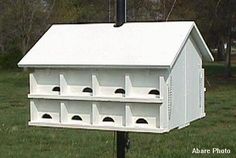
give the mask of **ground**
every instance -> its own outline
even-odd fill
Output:
[[[27,125],[29,118],[29,107],[27,98],[28,88],[28,79],[27,72],[22,72],[18,70],[0,70],[0,158],[78,158],[110,158],[115,157],[114,136],[113,132],[70,129],[31,127]],[[207,83],[206,84],[207,89],[206,96],[206,110],[207,116],[203,119],[193,122],[190,126],[180,130],[174,130],[169,133],[163,134],[130,133],[131,147],[127,154],[127,158],[184,158],[197,157],[195,158],[208,157],[229,157],[236,158],[236,78],[226,79],[222,77],[224,69],[222,65],[216,64],[206,65]],[[224,149],[226,148],[231,150],[231,154],[192,154],[193,148],[206,149],[219,148]],[[233,68],[234,76],[236,71],[236,65]]]

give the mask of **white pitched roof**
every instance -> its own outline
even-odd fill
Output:
[[[109,67],[171,67],[178,54],[182,48],[190,33],[195,37],[196,42],[199,47],[204,59],[208,61],[214,60],[211,55],[194,22],[150,22],[146,23],[126,23],[120,27],[113,27],[114,24],[65,24],[53,25],[42,37],[24,57],[18,64],[21,67],[89,67],[94,66]]]

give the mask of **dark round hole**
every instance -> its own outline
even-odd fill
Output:
[[[145,119],[141,118],[140,118],[135,122],[138,124],[148,124],[148,123]]]
[[[103,122],[114,122],[114,120],[110,117],[105,117],[103,120]]]
[[[52,91],[55,91],[60,92],[60,87],[57,86],[53,88]]]
[[[52,119],[51,115],[47,114],[44,114],[42,117],[42,118],[47,119]]]
[[[150,91],[149,92],[148,94],[156,95],[160,95],[160,92],[158,90],[154,89]]]
[[[87,88],[84,88],[82,92],[92,93],[94,91],[89,87],[85,87]]]
[[[114,93],[117,94],[125,94],[125,90],[121,88],[117,89],[116,89]]]
[[[75,115],[70,119],[75,120],[82,121],[82,118],[80,116],[76,115]]]

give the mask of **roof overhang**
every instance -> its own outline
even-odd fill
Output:
[[[202,61],[215,61],[212,56],[195,23],[193,22],[157,22],[155,23],[127,23],[121,27],[115,28],[110,24],[97,24],[75,25],[53,25],[33,47],[18,64],[19,67],[40,68],[171,68],[175,62],[184,47],[186,42],[190,36],[192,37],[199,49],[202,56]]]
[[[64,68],[106,68],[110,69],[108,68],[117,69],[168,69],[171,67],[168,65],[158,65],[160,66],[156,65],[54,65],[56,64],[52,65],[44,65],[38,64],[40,65],[34,64],[30,65],[30,64],[25,65],[23,64],[18,64],[18,66],[24,68],[22,67],[37,68],[59,68],[57,69]]]
[[[188,29],[188,33],[183,41],[179,50],[171,64],[170,67],[171,68],[173,67],[178,57],[185,45],[187,41],[190,36],[192,37],[194,41],[197,45],[199,49],[202,56],[202,60],[206,62],[213,62],[214,60],[214,59],[206,43],[197,27],[195,23],[193,21],[193,23],[189,30]]]
[[[214,59],[205,41],[200,33],[200,32],[197,27],[195,23],[194,22],[194,26],[191,32],[193,38],[198,46],[203,57],[203,61],[212,62],[214,61]]]

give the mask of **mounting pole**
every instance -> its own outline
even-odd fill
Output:
[[[116,18],[114,27],[119,27],[123,25],[126,21],[126,0],[116,0]]]
[[[129,149],[129,146],[130,142],[129,144],[128,132],[119,131],[115,132],[117,133],[117,158],[125,158],[126,149]]]

